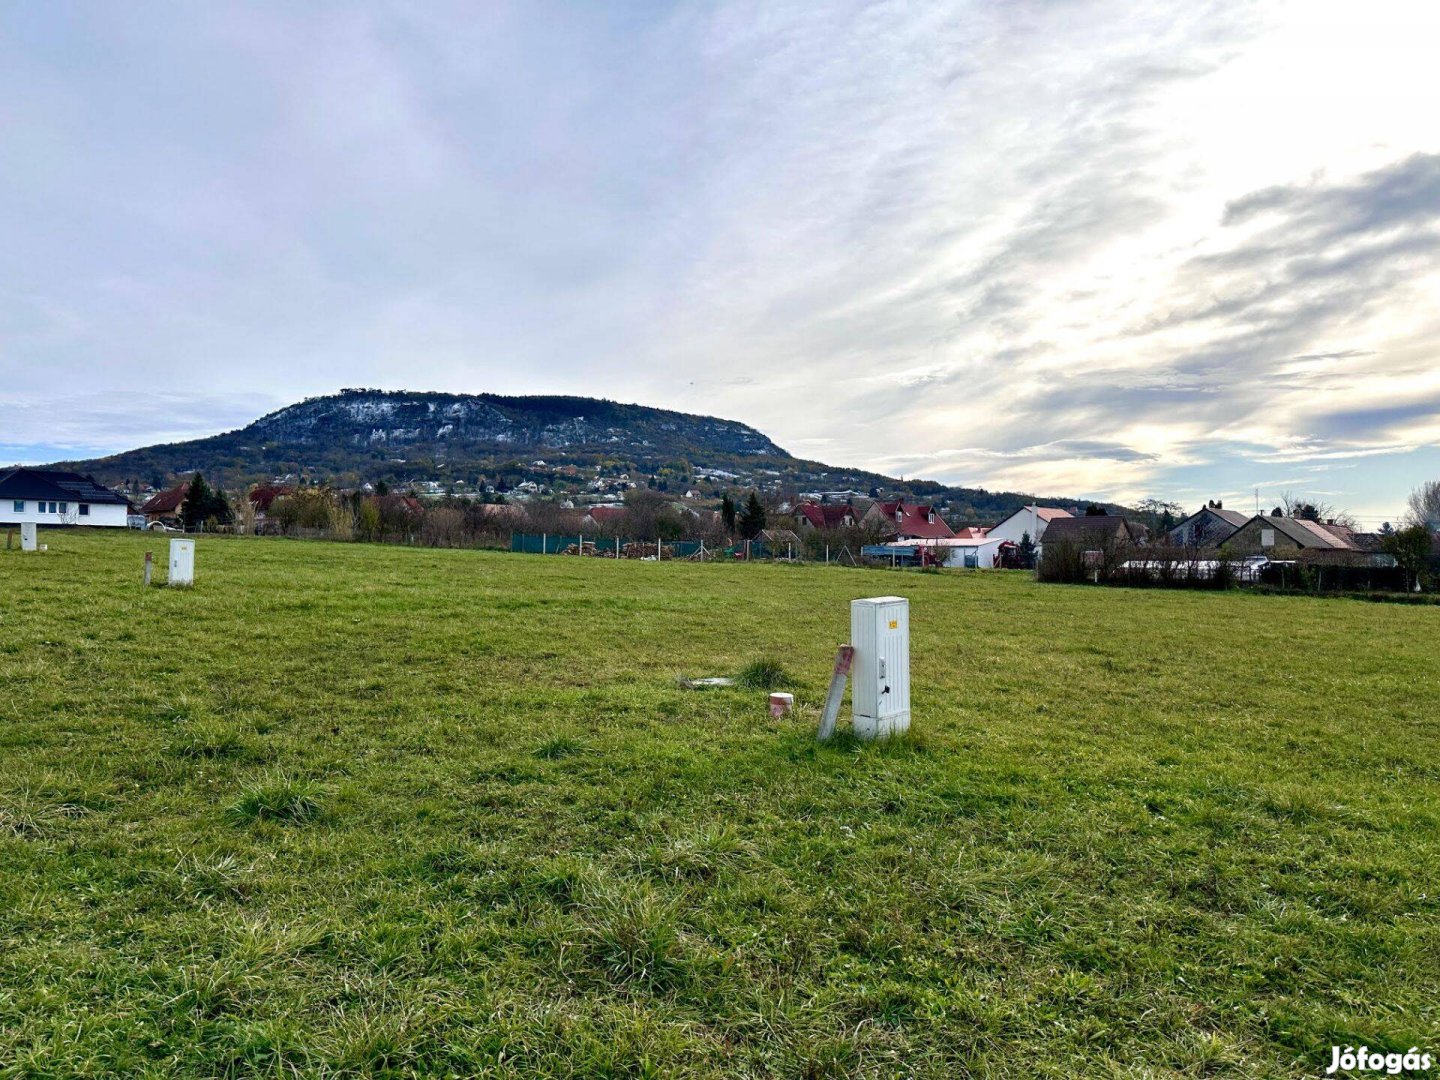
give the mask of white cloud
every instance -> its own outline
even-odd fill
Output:
[[[0,96],[7,139],[0,179],[0,376],[10,410],[0,444],[54,444],[49,415],[74,417],[64,437],[111,449],[229,427],[242,409],[351,385],[604,395],[743,418],[795,450],[825,459],[989,486],[1120,496],[1259,482],[1266,461],[1354,460],[1347,499],[1397,502],[1439,438],[1433,299],[1440,271],[1432,71],[1440,8],[1394,2],[1119,3],[724,3],[659,15],[602,5],[311,9],[275,4],[203,12],[90,9],[73,20],[35,3],[0,14]],[[121,393],[180,395],[120,410],[93,406]]]

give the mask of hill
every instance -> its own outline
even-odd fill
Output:
[[[383,480],[391,485],[430,479],[449,485],[495,485],[501,489],[528,479],[563,488],[565,475],[632,477],[683,490],[698,485],[709,495],[726,486],[896,493],[950,505],[952,515],[965,519],[1000,518],[1035,496],[912,481],[795,458],[758,430],[736,421],[592,398],[347,389],[285,407],[237,430],[201,439],[140,448],[104,458],[57,463],[112,485],[159,488],[199,470],[217,484],[233,488],[282,476],[301,476],[347,486]]]

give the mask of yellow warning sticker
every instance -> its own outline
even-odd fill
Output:
[[[889,623],[889,629],[893,630],[898,628],[898,620],[891,620]]]

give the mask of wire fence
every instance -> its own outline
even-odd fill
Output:
[[[672,559],[698,561],[719,560],[776,560],[799,561],[807,558],[805,545],[793,541],[781,542],[756,539],[717,547],[702,540],[644,540],[580,535],[513,533],[510,550],[517,553],[656,560]]]

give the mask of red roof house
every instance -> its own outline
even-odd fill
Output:
[[[834,529],[854,526],[857,522],[854,507],[847,503],[822,504],[818,503],[800,503],[795,509],[794,513],[797,526],[803,528],[826,529]]]
[[[139,512],[150,522],[178,518],[181,512],[190,485],[188,481],[153,496],[142,505]]]
[[[590,508],[583,519],[583,525],[590,527],[602,527],[619,525],[624,519],[627,512],[625,507],[621,505],[595,505]]]
[[[863,525],[878,525],[899,540],[953,538],[954,533],[932,506],[906,503],[902,500],[890,502],[875,502],[862,520]]]

